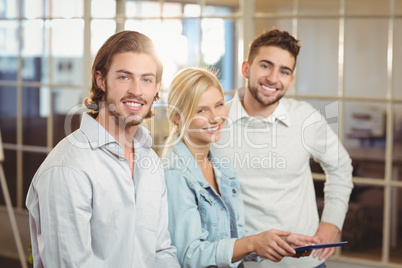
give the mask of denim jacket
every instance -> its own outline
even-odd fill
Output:
[[[169,230],[171,234],[172,243],[176,246],[178,258],[182,267],[237,267],[241,262],[231,263],[235,240],[244,236],[244,210],[238,180],[234,171],[220,165],[219,159],[212,156],[211,160],[221,196],[213,189],[203,176],[202,172],[191,153],[183,142],[178,142],[164,160],[168,163],[165,173],[169,206]]]

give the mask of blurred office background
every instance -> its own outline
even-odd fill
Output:
[[[209,66],[219,70],[219,77],[229,99],[233,96],[234,90],[244,84],[240,70],[248,45],[255,36],[274,27],[287,30],[301,40],[302,46],[297,65],[295,82],[288,96],[307,101],[321,111],[340,138],[353,159],[355,188],[351,196],[350,207],[340,239],[349,241],[348,246],[338,248],[328,267],[402,267],[402,76],[402,0],[163,0],[145,1],[123,0],[0,0],[0,123],[5,157],[4,168],[9,190],[26,256],[30,254],[27,249],[29,242],[28,218],[24,202],[31,179],[48,152],[63,138],[79,126],[82,103],[89,89],[91,63],[98,49],[110,35],[124,29],[141,31],[153,39],[163,60],[165,70],[162,87],[162,100],[154,106],[159,112],[155,118],[144,123],[153,133],[155,150],[159,153],[168,131],[164,109],[168,86],[173,76],[180,68],[190,66]],[[0,256],[4,263],[1,267],[19,267],[18,256],[5,204],[3,192],[0,196]],[[315,181],[318,207],[322,209],[324,176],[319,166],[311,161]]]

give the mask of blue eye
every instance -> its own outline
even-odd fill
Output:
[[[282,71],[282,74],[288,76],[292,75],[291,74],[291,72],[289,71]]]

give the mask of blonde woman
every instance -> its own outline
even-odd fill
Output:
[[[214,73],[206,69],[200,68],[187,68],[178,73],[173,80],[169,90],[168,101],[168,117],[170,124],[170,135],[167,141],[164,160],[168,163],[165,173],[168,192],[169,212],[169,230],[171,234],[172,243],[176,246],[178,258],[182,267],[238,267],[241,263],[242,259],[250,254],[278,262],[285,256],[292,256],[296,254],[292,247],[317,242],[311,237],[300,235],[278,230],[270,230],[256,235],[244,237],[243,228],[244,217],[242,200],[238,180],[234,171],[229,168],[223,168],[228,164],[222,159],[217,159],[209,150],[210,142],[216,142],[220,137],[220,132],[226,119],[227,113],[224,103],[224,95],[220,84]]]

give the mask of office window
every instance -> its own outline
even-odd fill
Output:
[[[298,37],[301,41],[301,49],[297,64],[297,86],[299,94],[309,94],[331,96],[337,96],[338,92],[338,53],[339,23],[338,19],[301,18],[298,23],[299,26]]]
[[[365,96],[369,98],[385,98],[387,92],[386,88],[387,74],[388,23],[388,19],[365,19],[367,18],[357,19],[351,18],[345,20],[345,63],[344,67],[345,85],[345,95],[358,97]]]
[[[327,1],[307,0],[301,0],[298,2],[299,6],[299,14],[313,15],[311,14],[318,15],[326,14],[331,15],[338,15],[341,7],[341,1]]]
[[[402,76],[397,74],[402,74],[402,50],[400,45],[398,44],[402,44],[402,18],[400,17],[397,19],[395,19],[394,24],[394,36],[393,48],[394,46],[393,55],[393,85],[392,90],[393,88],[393,94],[394,98],[401,100],[402,100]],[[402,8],[402,0],[401,2],[401,10]],[[402,16],[402,11],[401,14]]]
[[[342,241],[348,241],[348,244],[344,247],[342,247],[342,255],[346,257],[369,260],[377,262],[380,262],[382,257],[382,248],[383,238],[382,233],[384,221],[384,189],[383,187],[355,184],[355,187],[351,196],[350,204],[341,238]]]
[[[346,1],[345,2],[345,10],[347,15],[389,15],[390,13],[390,1],[392,0],[384,0],[380,1],[376,0],[348,0]]]

